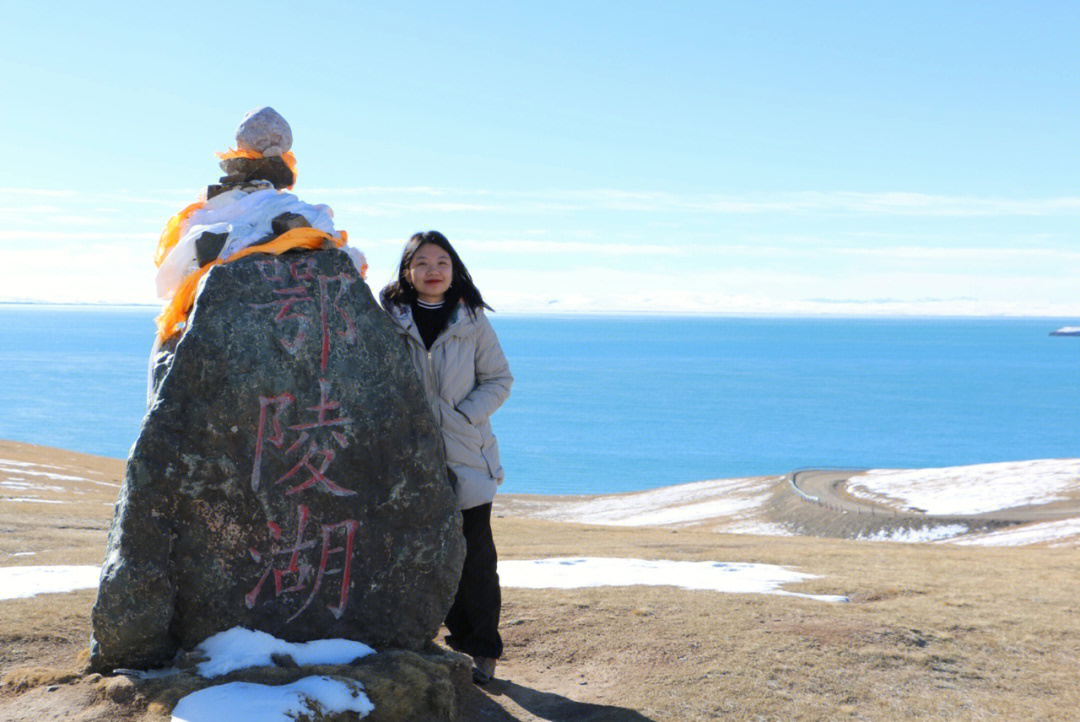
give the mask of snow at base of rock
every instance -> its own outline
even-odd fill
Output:
[[[498,569],[501,585],[505,587],[568,589],[601,586],[669,586],[729,593],[756,593],[803,597],[822,601],[839,602],[847,601],[847,597],[798,593],[781,590],[780,585],[816,578],[816,575],[792,571],[775,565],[746,563],[649,560],[614,558],[550,558],[538,560],[499,560]]]
[[[358,712],[362,718],[373,710],[374,706],[363,692],[363,686],[355,680],[312,676],[281,686],[241,683],[231,683],[203,689],[180,700],[173,712],[173,722],[278,722],[288,722],[317,709],[324,713]],[[213,678],[244,668],[274,665],[272,655],[288,655],[297,665],[350,664],[359,658],[376,653],[371,647],[360,642],[341,639],[314,640],[306,643],[289,643],[264,632],[234,628],[209,637],[197,646],[195,651],[208,658],[196,667],[200,676]]]
[[[311,715],[318,711],[324,714],[356,712],[361,719],[374,710],[374,706],[363,692],[363,687],[358,681],[311,675],[288,685],[275,686],[237,682],[229,683],[201,690],[181,699],[172,712],[172,722],[292,722],[304,715]]]
[[[196,651],[209,659],[198,665],[198,673],[204,677],[217,677],[238,669],[261,666],[273,666],[272,656],[276,654],[289,656],[299,665],[328,664],[348,664],[359,658],[373,654],[375,650],[361,642],[339,639],[314,640],[302,643],[291,643],[278,639],[267,633],[236,627],[209,637],[196,647]]]

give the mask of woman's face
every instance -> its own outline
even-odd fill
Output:
[[[408,268],[407,277],[410,284],[416,289],[419,300],[429,303],[438,303],[443,301],[445,294],[452,282],[452,262],[449,254],[440,247],[434,244],[429,243],[421,246],[413,257]]]

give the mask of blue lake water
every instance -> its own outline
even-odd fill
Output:
[[[805,466],[920,467],[1080,455],[1080,338],[1050,337],[1049,332],[1076,319],[581,318],[519,317],[491,314],[516,380],[512,397],[493,419],[508,476],[502,491],[530,493],[596,493],[641,489],[703,479],[777,473]],[[154,308],[0,306],[0,437],[114,457],[125,457],[137,435],[145,404],[146,362],[152,336]]]

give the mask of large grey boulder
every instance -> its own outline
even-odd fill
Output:
[[[213,634],[240,625],[292,641],[339,637],[363,641],[377,648],[418,649],[435,636],[455,593],[464,553],[459,516],[447,478],[440,437],[407,353],[346,254],[337,250],[250,256],[209,270],[182,339],[158,360],[156,391],[129,459],[112,527],[92,622],[91,664],[96,670],[160,665]]]

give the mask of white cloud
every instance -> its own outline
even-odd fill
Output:
[[[463,253],[467,250],[489,253],[533,254],[570,256],[575,255],[645,256],[653,255],[668,256],[685,256],[689,248],[680,245],[634,244],[610,242],[508,239],[504,240],[485,240],[463,239],[454,243]]]
[[[435,211],[482,213],[561,212],[594,210],[661,213],[752,214],[835,214],[974,217],[978,216],[1080,216],[1080,197],[1016,198],[989,196],[955,196],[896,191],[871,193],[848,191],[810,191],[758,194],[679,193],[653,190],[624,190],[607,188],[510,191],[468,188],[404,187],[303,188],[296,191],[304,197],[337,200],[341,208],[360,213],[390,213]],[[161,188],[141,190],[137,193],[110,191],[93,192],[9,187],[0,189],[0,197],[56,200],[65,199],[99,203],[105,200],[170,207],[195,196],[200,189]]]
[[[65,303],[158,303],[154,287],[155,269],[150,259],[150,251],[141,243],[90,243],[71,247],[44,246],[32,249],[21,248],[4,251],[5,261],[0,267],[0,300],[27,300]]]
[[[157,240],[158,234],[143,232],[74,231],[38,230],[0,230],[0,241],[39,241],[52,242],[56,241],[133,240],[152,242]]]
[[[11,187],[0,187],[0,197],[25,196],[34,197],[53,198],[72,197],[80,195],[78,191]]]
[[[485,295],[498,309],[518,312],[856,314],[989,315],[1074,315],[1080,308],[1074,277],[1080,273],[1080,254],[1063,233],[998,234],[988,225],[948,224],[949,236],[938,236],[924,224],[914,234],[891,220],[894,214],[1034,213],[1072,215],[1080,205],[1080,199],[1054,198],[1028,200],[954,197],[907,193],[797,193],[745,196],[614,190],[610,189],[521,191],[418,187],[304,190],[303,197],[332,204],[339,226],[350,232],[350,243],[366,252],[371,267],[369,282],[375,291],[392,278],[405,238],[420,227],[448,229]],[[0,299],[66,302],[154,303],[152,249],[166,220],[195,194],[177,189],[86,193],[10,188],[0,214],[0,236],[5,262],[0,268]],[[833,236],[800,232],[803,214],[851,216]],[[731,214],[756,215],[730,229],[720,217]]]
[[[827,266],[816,270],[777,270],[766,265],[758,267],[691,267],[669,271],[615,269],[594,265],[552,270],[496,269],[479,264],[470,270],[486,298],[499,311],[527,313],[754,314],[989,316],[1068,316],[1080,313],[1080,300],[1075,291],[1075,279],[1065,276],[1054,278],[995,279],[976,272],[962,276],[932,276],[920,272],[896,273],[883,268],[854,275],[844,267]]]
[[[347,204],[360,197],[366,199],[360,207],[370,212],[426,211],[439,209],[515,213],[605,211],[747,215],[752,214],[838,214],[941,217],[1058,216],[1080,216],[1080,196],[1026,199],[967,196],[949,196],[907,192],[864,193],[843,191],[823,192],[815,191],[757,195],[683,194],[658,191],[633,191],[610,189],[511,191],[423,187],[369,188],[313,189],[306,192],[324,197],[341,199]],[[465,200],[483,198],[485,203]],[[446,199],[435,204],[430,198]]]
[[[836,247],[822,250],[830,252],[848,254],[883,260],[928,261],[948,261],[970,263],[984,263],[988,262],[1003,263],[1029,262],[1052,263],[1080,263],[1080,251],[1052,248],[999,248],[993,247],[957,248],[908,246],[866,248]]]

